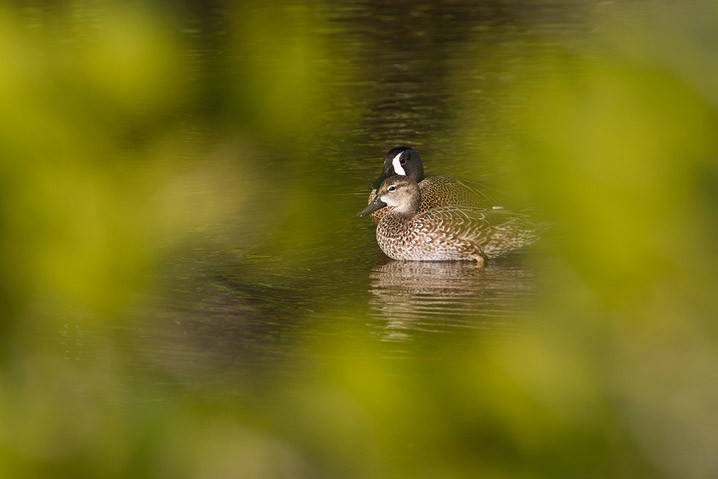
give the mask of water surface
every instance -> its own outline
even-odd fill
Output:
[[[0,475],[10,477],[215,477],[290,478],[569,477],[717,477],[715,293],[716,128],[715,7],[708,2],[612,1],[350,2],[107,2],[14,2],[0,9],[0,54],[6,67],[0,81],[0,205],[0,301],[3,306],[0,341]],[[465,263],[400,263],[379,252],[370,220],[358,217],[387,150],[405,143],[421,152],[426,172],[480,182],[500,204],[554,224],[536,247],[491,262],[481,269]]]
[[[426,171],[481,181],[492,194],[508,205],[514,200],[492,186],[492,175],[505,172],[500,152],[502,141],[510,142],[509,120],[522,101],[510,95],[510,84],[537,81],[541,74],[540,58],[558,48],[558,38],[582,27],[570,17],[575,10],[538,8],[530,22],[517,12],[465,4],[446,6],[412,6],[408,14],[398,9],[361,3],[332,8],[313,35],[316,41],[328,43],[335,55],[332,67],[311,62],[307,67],[325,70],[317,89],[337,93],[332,102],[316,112],[318,118],[306,118],[312,128],[309,137],[275,145],[266,137],[237,174],[209,185],[189,179],[181,187],[193,198],[211,197],[215,189],[235,191],[238,208],[216,216],[153,272],[154,289],[139,301],[136,314],[127,326],[135,331],[139,364],[160,369],[184,381],[211,378],[227,385],[236,384],[236,375],[253,377],[295,375],[307,351],[301,347],[330,335],[351,337],[359,324],[387,358],[441,357],[437,342],[445,346],[468,337],[519,335],[536,292],[536,274],[529,255],[517,254],[494,261],[482,270],[466,263],[405,263],[388,260],[378,249],[370,222],[354,215],[366,203],[367,185],[380,173],[385,150],[399,144],[411,144],[423,155]],[[202,37],[207,48],[194,52],[197,70],[213,67],[221,77],[241,79],[247,59],[272,46],[245,44],[234,61],[221,62],[227,28],[231,28],[230,12],[218,10],[204,18],[205,25],[189,34]],[[281,72],[288,59],[267,54],[260,61]],[[222,150],[224,156],[244,161],[231,143]],[[203,76],[198,70],[197,81],[217,81]]]

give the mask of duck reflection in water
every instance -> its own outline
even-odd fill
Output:
[[[383,338],[388,341],[406,341],[419,332],[440,332],[463,331],[467,329],[481,330],[489,334],[515,334],[523,306],[534,297],[534,272],[524,264],[520,255],[491,263],[485,268],[477,268],[473,263],[457,261],[451,262],[422,262],[381,260],[372,269],[370,274],[371,308],[379,321]]]

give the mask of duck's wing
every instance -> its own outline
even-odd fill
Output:
[[[495,206],[502,205],[492,193],[492,189],[485,184],[474,180],[458,179],[454,179],[459,185],[477,197],[481,198],[482,207],[489,208]]]
[[[529,215],[515,212],[501,208],[495,208],[484,212],[485,221],[491,225],[489,239],[483,246],[487,256],[492,257],[500,256],[514,250],[529,246],[536,242],[550,225],[545,223],[535,221]]]
[[[425,233],[436,237],[467,240],[480,244],[486,240],[490,234],[492,226],[487,219],[487,213],[492,210],[473,208],[462,208],[449,206],[435,208],[416,215],[412,221],[412,228],[416,228]]]
[[[499,256],[513,250],[527,246],[535,242],[546,228],[545,224],[535,222],[527,215],[510,211],[499,207],[487,209],[471,208],[439,207],[420,214],[413,219],[423,227],[433,227],[441,230],[443,237],[472,242],[478,245],[486,256],[491,257]]]

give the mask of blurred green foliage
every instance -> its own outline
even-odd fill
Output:
[[[518,66],[496,55],[474,60],[482,66],[490,62],[508,75],[492,82],[473,74],[474,45],[492,29],[511,30],[489,14],[508,10],[531,32],[531,20],[522,10],[489,2],[479,11],[488,20],[458,40],[431,27],[447,20],[431,7],[402,2],[410,13],[409,26],[378,6],[376,18],[358,18],[361,8],[347,4],[344,27],[332,9],[313,5],[248,2],[212,12],[212,3],[58,2],[0,6],[0,302],[3,311],[0,373],[0,473],[3,477],[708,477],[718,474],[716,244],[718,242],[718,18],[711,1],[643,8],[596,2],[595,11],[582,20],[591,37],[525,35],[517,49],[542,56],[549,40],[557,47],[538,61],[545,76],[526,82]],[[505,196],[536,205],[555,221],[555,234],[538,248],[543,298],[531,314],[534,324],[521,338],[489,339],[468,331],[464,340],[417,339],[416,351],[432,347],[444,359],[413,358],[404,362],[387,358],[364,318],[363,305],[332,303],[316,285],[323,308],[310,312],[323,329],[313,339],[293,346],[301,375],[260,387],[250,380],[232,387],[207,379],[199,387],[150,369],[137,349],[145,333],[121,329],[152,284],[149,273],[171,257],[192,254],[187,244],[253,250],[275,276],[256,286],[292,293],[286,273],[331,264],[332,256],[354,254],[342,247],[359,236],[316,213],[327,205],[325,186],[338,191],[378,166],[346,164],[376,153],[363,136],[385,135],[447,147],[446,129],[455,129],[452,147],[498,163],[488,167],[465,163],[479,175],[494,172]],[[428,111],[368,111],[381,72],[371,52],[389,36],[391,51],[419,57],[433,46],[453,50],[460,43],[467,61],[441,64],[408,61],[432,87],[456,90],[449,117],[437,104],[437,132],[413,130],[410,124],[400,134],[386,132],[386,118],[410,122]],[[478,109],[460,100],[477,94],[512,97],[519,107],[509,116]],[[350,20],[387,23],[380,37],[348,37]],[[331,196],[336,217],[350,213],[365,193]],[[510,136],[471,138],[477,126],[491,120]],[[332,293],[343,287],[335,271],[317,285]],[[424,92],[428,106],[440,92]]]

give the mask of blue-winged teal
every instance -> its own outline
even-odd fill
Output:
[[[369,204],[375,199],[377,190],[383,181],[390,176],[395,175],[407,176],[418,183],[421,193],[421,202],[419,208],[421,212],[434,208],[444,206],[472,207],[477,208],[490,208],[496,204],[491,197],[464,182],[451,177],[443,176],[433,176],[425,177],[421,158],[415,150],[406,146],[401,146],[390,149],[386,155],[382,173],[376,180],[369,185],[371,191],[368,202]],[[387,210],[377,210],[371,214],[372,220],[376,225]]]
[[[482,267],[486,258],[493,258],[534,243],[545,226],[532,222],[526,215],[514,213],[499,207],[486,209],[450,206],[432,208],[424,212],[420,212],[421,192],[417,182],[407,176],[394,175],[383,181],[374,200],[357,215],[362,216],[380,209],[386,210],[376,229],[376,236],[379,246],[386,255],[395,260],[435,261],[456,260],[474,260]]]

